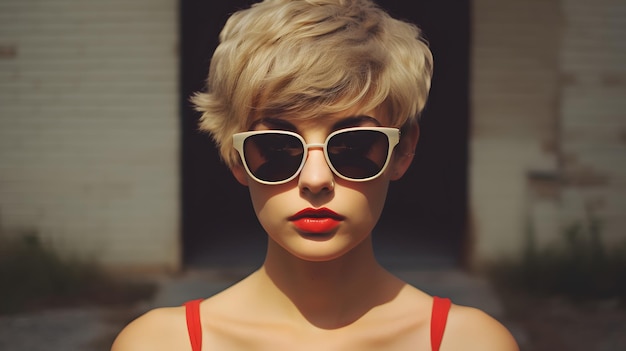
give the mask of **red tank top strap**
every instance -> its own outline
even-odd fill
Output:
[[[447,298],[439,298],[441,297],[433,297],[433,302],[431,318],[431,326],[430,330],[431,340],[431,345],[432,351],[439,351],[445,329],[446,324],[448,315],[451,305],[451,300]]]
[[[200,303],[204,300],[200,299],[188,301],[184,304],[186,311],[186,320],[188,331],[189,336],[192,348],[192,351],[201,351],[202,347],[202,331],[200,315]]]
[[[434,297],[431,318],[431,326],[430,330],[432,351],[439,351],[444,332],[451,303],[450,299],[444,298]],[[203,299],[197,299],[185,303],[184,305],[186,309],[186,319],[190,341],[192,347],[192,351],[201,351],[202,345],[202,332],[199,307]]]

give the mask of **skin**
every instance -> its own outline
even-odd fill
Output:
[[[237,180],[248,187],[257,217],[269,235],[266,260],[260,269],[228,289],[202,302],[203,350],[391,350],[430,350],[430,319],[432,297],[398,279],[379,265],[375,258],[370,234],[382,211],[389,183],[402,177],[410,165],[419,134],[418,126],[404,134],[386,171],[377,179],[362,183],[346,181],[335,176],[327,165],[321,149],[311,149],[302,173],[292,181],[281,185],[264,185],[251,180],[242,167],[233,167],[232,171]],[[155,309],[129,324],[116,339],[111,351],[172,350],[191,350],[183,307]],[[499,322],[477,309],[453,305],[450,312],[441,350],[518,351],[514,338]],[[309,143],[323,142],[327,135],[351,117],[363,115],[372,116],[375,120],[360,121],[358,125],[385,125],[386,116],[376,111],[359,111],[355,110],[311,122],[286,122]],[[328,207],[346,218],[333,233],[313,236],[300,232],[286,218],[307,207]],[[259,122],[254,129],[269,129],[277,127],[271,122]]]

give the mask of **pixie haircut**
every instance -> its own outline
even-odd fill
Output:
[[[432,55],[419,29],[415,25],[393,18],[370,0],[266,0],[233,14],[228,20],[220,34],[220,42],[212,58],[205,92],[196,93],[191,99],[197,110],[202,113],[199,124],[200,130],[208,132],[215,142],[225,163],[232,167],[240,161],[232,146],[232,134],[249,129],[255,119],[270,116],[282,116],[291,119],[313,119],[355,108],[365,111],[378,108],[385,112],[390,126],[399,127],[416,122],[425,105],[430,87],[433,63]]]

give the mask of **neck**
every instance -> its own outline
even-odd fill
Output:
[[[264,266],[259,273],[266,277],[271,284],[280,291],[280,296],[286,297],[284,307],[293,307],[310,323],[324,329],[333,329],[353,323],[374,307],[392,300],[400,290],[402,283],[380,266],[374,256],[371,239],[367,239],[349,252],[333,260],[316,262],[300,259],[287,252],[275,242],[270,241]]]

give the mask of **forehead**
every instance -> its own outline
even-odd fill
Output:
[[[329,129],[338,129],[355,126],[389,126],[389,118],[383,108],[369,109],[352,108],[348,110],[335,113],[323,114],[316,115],[310,114],[284,113],[277,113],[269,115],[260,115],[250,120],[248,129],[253,129],[258,127],[273,128],[280,128],[293,129],[287,127],[294,127],[297,129],[306,129],[312,127],[325,127]]]

